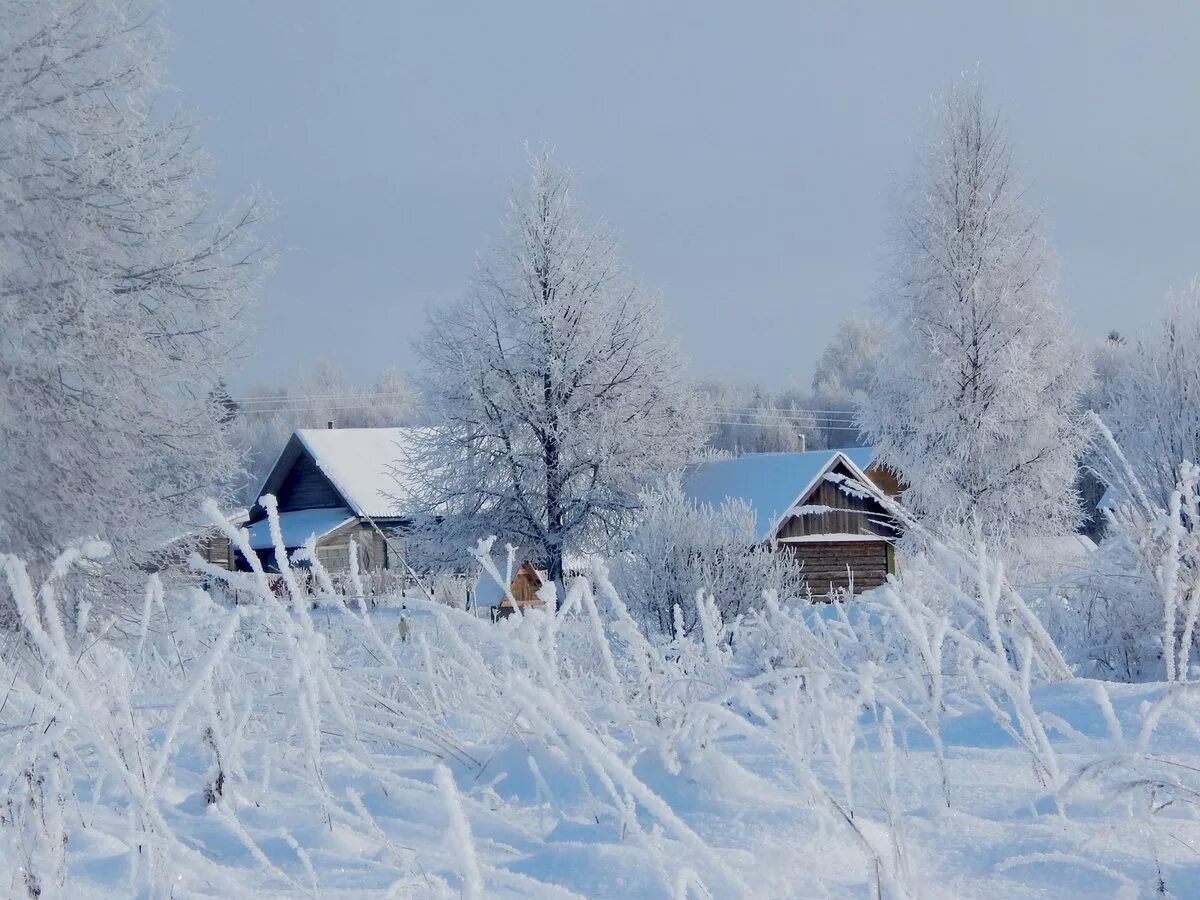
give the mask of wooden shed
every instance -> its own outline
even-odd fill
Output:
[[[536,594],[542,588],[546,581],[544,573],[538,571],[528,560],[521,564],[513,575],[506,593],[489,573],[485,572],[480,575],[476,583],[474,594],[474,605],[480,609],[492,609],[492,619],[505,618],[514,612],[513,599],[522,610],[545,606],[543,602]]]
[[[900,487],[893,477],[881,487],[868,473],[873,469],[873,452],[868,448],[791,453],[762,453],[704,463],[690,471],[684,481],[684,491],[693,501],[718,506],[730,497],[748,502],[754,514],[759,540],[795,555],[802,565],[805,579],[812,593],[822,596],[836,589],[866,590],[880,585],[897,569],[893,543],[898,528],[884,505],[885,497]],[[889,474],[887,470],[875,468],[879,478]],[[864,490],[854,489],[852,484],[863,484]]]

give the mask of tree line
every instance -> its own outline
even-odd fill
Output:
[[[547,152],[531,152],[528,180],[511,198],[497,238],[481,256],[463,299],[433,313],[418,346],[421,376],[412,383],[394,371],[359,387],[328,366],[296,385],[233,397],[223,385],[246,333],[247,311],[275,256],[258,235],[268,204],[255,197],[221,211],[201,187],[208,166],[188,117],[162,115],[159,82],[164,33],[139,5],[15,1],[0,40],[0,524],[4,547],[43,561],[73,538],[102,535],[130,562],[188,523],[203,496],[246,501],[288,431],[301,425],[432,423],[413,459],[429,553],[461,553],[468,538],[491,532],[521,544],[557,578],[569,554],[610,547],[635,521],[648,489],[704,454],[872,443],[908,486],[904,499],[916,515],[947,528],[973,528],[1011,546],[1072,530],[1082,513],[1075,484],[1080,462],[1104,466],[1092,450],[1088,410],[1100,412],[1134,467],[1162,498],[1170,493],[1179,461],[1197,458],[1200,324],[1198,288],[1176,295],[1161,327],[1132,342],[1116,338],[1082,350],[1059,305],[1051,254],[1000,117],[972,80],[956,84],[942,99],[900,194],[884,289],[868,320],[844,322],[820,360],[811,387],[778,391],[694,381],[663,319],[659,299],[623,264],[614,230],[590,217],[577,198],[571,173]]]

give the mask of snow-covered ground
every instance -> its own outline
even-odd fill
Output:
[[[4,895],[77,896],[728,897],[1031,897],[1200,895],[1200,826],[1193,812],[1200,783],[1200,686],[1118,685],[1050,675],[1052,651],[1018,639],[1015,605],[994,622],[1005,645],[1018,647],[1007,672],[965,626],[942,637],[895,618],[900,595],[864,597],[856,609],[777,607],[733,626],[706,615],[696,638],[651,642],[634,624],[597,563],[590,580],[573,584],[558,615],[538,611],[495,624],[411,597],[364,613],[332,596],[292,605],[245,581],[256,601],[233,609],[197,591],[162,603],[153,589],[126,638],[102,637],[103,620],[65,623],[25,590],[28,648],[3,664],[0,746],[8,803],[0,813],[0,857]],[[938,678],[924,677],[921,661],[942,659]]]

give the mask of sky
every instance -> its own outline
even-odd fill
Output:
[[[1163,309],[1165,293],[1200,270],[1200,3],[669,3],[379,2],[372,0],[167,0],[166,22],[176,36],[166,72],[170,100],[194,112],[215,166],[214,191],[225,203],[259,186],[279,205],[267,237],[284,252],[262,293],[254,336],[232,385],[286,382],[322,358],[365,380],[390,365],[411,372],[419,365],[411,346],[430,308],[462,296],[478,253],[497,232],[509,190],[525,177],[525,144],[554,146],[558,160],[575,171],[582,205],[623,235],[624,260],[648,288],[660,294],[670,326],[696,374],[785,387],[809,385],[815,360],[842,318],[876,316],[896,188],[910,173],[915,148],[928,129],[931,98],[974,70],[1007,120],[1018,163],[1058,259],[1059,296],[1082,337],[1141,330]]]

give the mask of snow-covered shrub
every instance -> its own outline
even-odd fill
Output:
[[[642,514],[615,569],[616,580],[636,619],[647,629],[670,635],[676,631],[675,608],[681,609],[683,633],[690,634],[700,621],[697,597],[703,594],[712,597],[726,622],[762,604],[765,591],[786,597],[800,594],[801,572],[793,556],[762,545],[758,540],[754,514],[747,502],[730,498],[718,508],[686,498],[677,476],[665,480],[658,490],[645,496]]]
[[[1146,487],[1107,429],[1097,421],[1116,500],[1106,512],[1107,534],[1094,555],[1092,567],[1075,580],[1068,601],[1056,617],[1060,643],[1090,671],[1101,677],[1130,681],[1155,680],[1188,680],[1200,638],[1196,625],[1200,612],[1200,468],[1188,461],[1177,464],[1174,487],[1167,496],[1165,507],[1157,502],[1157,489]]]
[[[1125,350],[1124,365],[1112,380],[1109,392],[1113,399],[1104,416],[1149,501],[1165,509],[1176,486],[1180,461],[1200,461],[1200,278],[1193,280],[1185,292],[1168,296],[1168,310],[1151,332],[1139,338],[1131,349]],[[1102,473],[1120,489],[1124,473],[1107,465]]]

